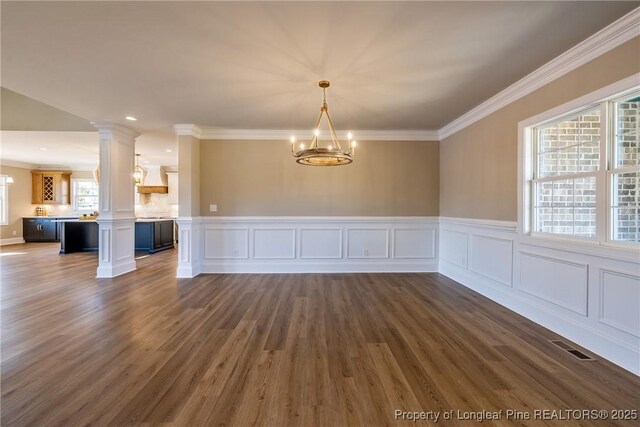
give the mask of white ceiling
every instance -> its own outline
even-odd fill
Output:
[[[322,98],[316,81],[327,78],[333,82],[327,97],[337,129],[398,130],[433,130],[441,127],[638,6],[638,2],[49,2],[1,2],[1,59],[2,86],[90,121],[113,121],[132,126],[162,147],[173,140],[171,124],[184,123],[230,129],[306,129],[312,127]],[[126,114],[140,119],[134,123],[124,121]]]

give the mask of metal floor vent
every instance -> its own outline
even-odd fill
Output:
[[[578,359],[584,361],[595,361],[595,359],[584,353],[579,350],[573,348],[569,345],[563,341],[559,340],[548,340],[553,344],[565,351],[569,353]]]

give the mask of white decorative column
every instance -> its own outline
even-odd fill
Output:
[[[177,135],[178,147],[178,172],[179,190],[178,194],[179,208],[177,223],[178,227],[178,265],[176,274],[178,278],[187,278],[194,277],[200,273],[201,258],[203,250],[202,228],[199,220],[200,214],[200,142],[201,130],[197,126],[190,124],[173,125]]]
[[[92,123],[99,131],[100,168],[99,189],[99,216],[97,220],[99,227],[99,262],[97,270],[97,278],[111,278],[132,271],[136,269],[135,254],[135,223],[134,200],[134,184],[133,180],[135,149],[135,139],[139,134],[135,131],[124,126],[112,123]]]
[[[178,217],[176,221],[178,228],[178,265],[176,273],[176,278],[191,278],[197,276],[201,271],[201,255],[203,251],[203,241],[202,237],[203,233],[202,226],[198,217]]]

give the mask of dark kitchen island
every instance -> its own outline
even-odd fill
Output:
[[[81,252],[98,251],[99,237],[99,228],[98,223],[94,220],[65,219],[63,220],[53,221],[60,223],[60,254],[67,254],[77,252]],[[138,219],[135,223],[135,250],[147,252],[151,254],[163,250],[174,248],[174,223],[173,219]]]
[[[135,226],[135,251],[144,251],[152,254],[159,251],[174,248],[174,223],[173,219],[137,219]]]
[[[60,223],[60,241],[61,243],[60,254],[66,254],[76,252],[98,251],[98,237],[99,233],[98,224],[95,220],[89,220],[67,219],[56,221]]]

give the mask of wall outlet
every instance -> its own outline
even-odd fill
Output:
[[[16,229],[15,231],[14,229],[12,232],[12,236],[13,234],[15,236],[17,233]]]
[[[234,251],[234,256],[239,256],[239,251],[240,250],[236,249]]]
[[[210,204],[210,212],[217,212],[217,204]]]
[[[366,257],[368,256],[368,249],[363,249],[363,253],[362,255]]]

